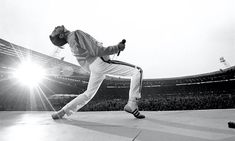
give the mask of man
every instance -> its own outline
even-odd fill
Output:
[[[53,44],[60,48],[67,43],[69,44],[71,51],[76,58],[81,67],[90,73],[89,84],[88,82],[87,90],[83,93],[79,95],[71,101],[60,110],[52,115],[52,119],[60,119],[66,115],[68,116],[80,109],[92,99],[96,93],[105,77],[105,75],[113,75],[120,76],[131,77],[131,80],[128,103],[125,105],[124,110],[129,113],[133,114],[135,117],[141,119],[146,117],[141,114],[138,109],[138,101],[141,97],[142,73],[143,73],[142,69],[138,67],[124,62],[112,60],[109,59],[109,55],[115,54],[125,49],[125,43],[121,42],[117,45],[107,47],[103,47],[101,43],[97,41],[90,35],[80,30],[78,30],[71,32],[63,26],[57,26],[53,31],[50,36],[50,40],[51,40]]]

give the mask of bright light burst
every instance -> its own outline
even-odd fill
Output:
[[[23,63],[19,65],[19,66],[14,73],[14,77],[18,79],[20,82],[29,87],[34,87],[38,85],[42,80],[43,79],[45,74],[45,70],[40,66],[30,61],[25,61],[27,62],[21,62]]]

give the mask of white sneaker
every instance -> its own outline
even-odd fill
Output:
[[[65,114],[65,112],[62,108],[61,110],[57,112],[52,114],[51,117],[52,115],[52,119],[57,120],[58,119],[62,119]]]

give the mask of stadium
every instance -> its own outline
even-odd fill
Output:
[[[142,99],[139,108],[149,117],[145,122],[138,121],[142,126],[134,124],[131,120],[124,121],[122,110],[128,98],[128,93],[130,84],[130,80],[121,78],[107,77],[99,90],[93,99],[85,106],[77,114],[69,120],[54,123],[50,119],[50,113],[54,110],[58,110],[78,95],[85,91],[88,84],[89,74],[82,70],[79,66],[66,62],[61,59],[54,58],[12,43],[0,38],[0,105],[1,129],[0,133],[5,134],[5,136],[0,135],[0,140],[12,140],[11,133],[16,134],[16,129],[10,129],[15,126],[19,129],[23,124],[25,132],[30,131],[31,126],[40,127],[38,133],[45,129],[48,130],[55,128],[60,124],[66,125],[57,131],[59,134],[66,131],[66,126],[77,125],[72,131],[84,134],[94,133],[98,140],[108,140],[110,136],[115,140],[154,140],[159,136],[168,140],[234,140],[234,130],[227,128],[227,122],[231,120],[235,120],[235,114],[234,110],[235,106],[235,66],[231,66],[213,72],[196,75],[170,78],[152,79],[143,79]],[[43,132],[40,136],[44,141],[46,136],[49,140],[53,138]],[[73,136],[72,140],[77,137],[83,139],[83,137],[78,134]],[[98,110],[100,114],[94,119],[93,116]],[[72,134],[69,134],[57,140],[63,140]],[[110,115],[110,118],[102,117],[103,114]],[[22,139],[29,140],[30,138],[20,136]],[[48,125],[48,129],[39,125]],[[85,117],[85,122],[78,116]],[[116,119],[116,117],[120,117],[120,121]],[[54,131],[52,135],[58,135]],[[171,118],[165,116],[170,114]],[[13,120],[9,115],[14,116]],[[21,130],[21,134],[26,135]],[[81,130],[83,128],[88,131]],[[115,117],[116,120],[111,118]],[[90,140],[93,140],[91,136]]]

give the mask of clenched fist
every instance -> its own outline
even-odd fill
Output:
[[[125,43],[121,42],[118,44],[118,47],[119,51],[123,51],[125,48]]]

